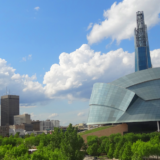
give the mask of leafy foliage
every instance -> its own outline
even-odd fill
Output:
[[[19,133],[14,136],[11,135],[8,139],[8,137],[0,137],[0,159],[7,160],[83,160],[84,156],[84,152],[80,151],[82,147],[83,145],[84,147],[84,141],[82,137],[77,134],[77,129],[73,128],[71,124],[70,124],[65,133],[60,130],[59,128],[55,128],[54,132],[51,134],[43,134],[35,136],[34,134],[28,135],[26,135],[24,139],[19,137]],[[37,151],[33,152],[32,154],[28,154],[28,149],[33,147],[31,146],[37,146]]]

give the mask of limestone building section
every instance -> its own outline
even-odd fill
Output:
[[[60,127],[60,123],[59,120],[49,120],[49,119],[45,121],[41,121],[40,124],[40,130],[54,130],[54,127]]]
[[[19,125],[24,123],[28,124],[32,124],[31,123],[30,115],[28,114],[24,114],[20,115],[15,115],[14,118],[14,125],[18,124]]]

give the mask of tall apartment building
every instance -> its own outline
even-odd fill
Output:
[[[13,95],[4,95],[6,96],[1,96],[1,114],[0,112],[1,116],[0,118],[1,120],[1,124],[0,124],[1,126],[12,125],[14,124],[14,115],[19,115],[19,96]]]
[[[40,124],[40,130],[54,130],[54,127],[60,127],[60,123],[59,120],[49,120],[49,119],[45,121],[41,121]]]
[[[28,124],[32,124],[31,123],[30,115],[28,114],[24,114],[20,115],[15,115],[14,118],[14,125],[18,124],[19,125],[24,123]]]

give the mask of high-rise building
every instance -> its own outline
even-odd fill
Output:
[[[149,44],[148,40],[147,27],[145,24],[144,20],[144,16],[143,11],[139,11],[136,13],[137,23],[137,30],[136,27],[134,31],[135,43],[135,72],[146,69],[151,68],[152,68],[151,60],[150,55]]]
[[[13,125],[14,123],[14,115],[19,115],[19,96],[13,95],[4,95],[6,96],[2,96],[1,99],[1,123],[0,125],[2,126],[9,125]]]

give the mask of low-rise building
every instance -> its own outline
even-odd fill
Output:
[[[49,119],[45,121],[41,121],[40,124],[40,131],[43,130],[54,130],[54,127],[60,127],[60,124],[59,120],[49,120]]]
[[[10,125],[9,128],[12,129],[22,129],[28,131],[33,131],[33,125],[31,124],[18,124],[16,125]]]
[[[35,121],[34,120],[30,123],[33,125],[33,130],[36,131],[40,131],[40,121],[39,120]]]
[[[8,136],[9,136],[9,126],[0,126],[0,135],[5,137]]]
[[[24,123],[27,124],[31,124],[31,122],[30,115],[28,114],[23,114],[21,115],[15,115],[14,118],[14,125],[18,125],[17,124],[19,125]]]

